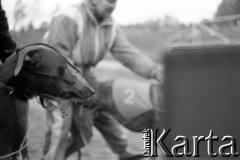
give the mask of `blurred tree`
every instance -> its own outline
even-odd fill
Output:
[[[20,24],[22,20],[26,18],[25,10],[26,8],[26,3],[23,2],[23,0],[17,0],[16,5],[15,3],[14,14],[14,25],[13,30],[15,31],[17,29],[17,25],[19,25],[19,22]]]
[[[219,6],[215,15],[216,17],[225,16],[229,15],[240,14],[240,0],[222,0],[222,2]]]
[[[16,31],[26,30],[32,25],[33,27],[33,24],[34,20],[38,20],[39,16],[40,8],[40,1],[38,0],[17,0],[15,4],[14,13],[14,23],[13,30]]]

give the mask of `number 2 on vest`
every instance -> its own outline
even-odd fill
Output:
[[[124,92],[127,97],[124,99],[124,103],[128,105],[133,105],[134,104],[135,92],[134,90],[129,88],[130,89],[126,89],[125,92]]]

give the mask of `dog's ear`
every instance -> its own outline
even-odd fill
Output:
[[[18,56],[17,64],[14,72],[14,76],[17,76],[23,67],[25,61],[26,62],[27,62],[34,65],[38,63],[39,61],[40,63],[41,58],[39,53],[38,50],[39,49],[24,49],[21,53],[21,50]]]

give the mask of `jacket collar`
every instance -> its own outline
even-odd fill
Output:
[[[83,7],[86,11],[87,16],[91,19],[93,23],[97,26],[112,25],[113,25],[113,22],[112,17],[107,18],[105,19],[100,23],[98,22],[96,18],[93,14],[91,10],[90,10],[88,5],[86,1],[83,3]]]

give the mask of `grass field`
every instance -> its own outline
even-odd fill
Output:
[[[31,100],[30,103],[31,105],[29,117],[30,121],[30,127],[28,131],[28,137],[29,149],[30,159],[33,160],[40,160],[42,156],[43,144],[44,136],[46,129],[45,115],[45,111],[43,109],[38,103],[36,100]],[[112,152],[103,138],[99,132],[94,128],[94,135],[89,145],[83,149],[82,154],[83,152],[83,156],[82,160],[118,160],[117,155]],[[129,147],[137,152],[142,153],[143,142],[141,133],[134,133],[127,130],[123,128],[124,131],[129,139]],[[51,152],[45,159],[49,160],[53,159],[53,154],[54,154],[51,150]],[[71,160],[76,160],[77,158],[77,154],[73,154],[72,156],[67,159]],[[155,158],[160,160],[160,156],[159,158]]]

